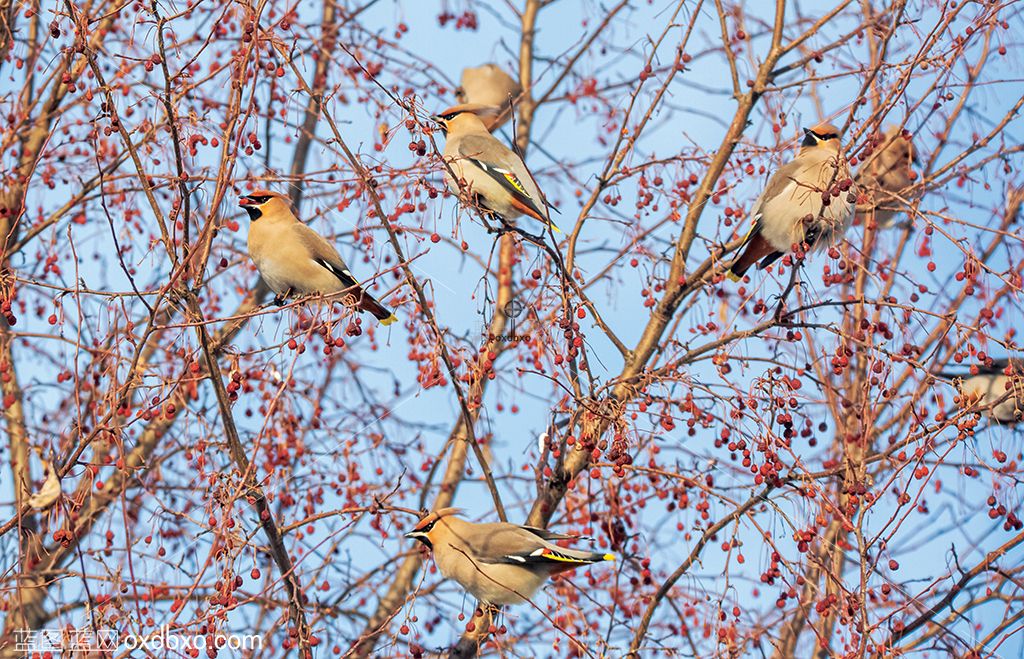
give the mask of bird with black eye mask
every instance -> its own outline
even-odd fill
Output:
[[[464,200],[474,202],[488,213],[509,224],[524,215],[540,222],[558,232],[558,227],[552,222],[548,211],[550,207],[522,158],[488,131],[487,121],[500,113],[498,107],[475,104],[462,104],[447,109],[433,118],[446,136],[444,157],[448,164],[444,175],[449,189]]]
[[[616,559],[613,554],[565,548],[555,544],[551,540],[567,540],[575,537],[535,527],[517,525],[505,522],[473,523],[460,519],[456,508],[443,508],[425,515],[405,537],[417,540],[431,550],[438,568],[445,577],[453,580],[483,603],[491,605],[519,604],[529,600],[548,579],[557,574],[587,565]]]
[[[247,244],[249,254],[267,285],[276,295],[275,301],[279,304],[288,296],[344,293],[341,300],[359,310],[370,313],[384,325],[392,324],[397,318],[363,288],[350,271],[335,247],[313,230],[298,220],[284,195],[266,190],[258,190],[239,198],[239,206],[249,214],[250,224]]]
[[[242,198],[249,202],[239,204],[248,214],[250,220],[257,220],[262,216],[263,212],[262,207],[276,195],[263,194],[258,195],[248,195]]]
[[[800,150],[795,158],[778,169],[769,179],[765,188],[754,204],[750,213],[753,223],[741,247],[742,251],[729,268],[728,277],[738,281],[755,262],[760,270],[765,268],[789,251],[793,245],[808,244],[811,251],[821,250],[842,238],[852,221],[856,196],[850,190],[852,186],[848,164],[843,154],[838,129],[830,124],[824,123],[805,130]]]

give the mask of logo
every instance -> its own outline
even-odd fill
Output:
[[[56,656],[74,656],[77,652],[82,654],[102,652],[110,653],[121,646],[129,651],[141,649],[148,652],[202,650],[212,648],[249,651],[263,649],[262,635],[219,633],[211,635],[199,635],[181,634],[170,631],[166,626],[161,626],[155,633],[142,635],[130,633],[122,636],[114,628],[95,629],[88,627],[76,628],[27,630],[14,630],[16,652],[24,653],[25,657],[38,656],[48,652]]]
[[[487,320],[482,327],[481,336],[497,341],[510,342],[528,341],[529,335],[519,333],[519,329],[525,329],[529,309],[528,305],[518,299],[513,298],[502,306],[502,311],[505,318],[505,326],[503,334],[495,336],[491,334],[492,319]]]

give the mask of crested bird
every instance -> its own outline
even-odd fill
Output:
[[[529,600],[550,576],[585,565],[616,559],[612,554],[563,548],[549,541],[575,538],[542,529],[503,522],[491,523],[470,523],[458,517],[459,509],[443,508],[425,515],[405,537],[418,540],[432,550],[435,562],[443,576],[453,580],[481,602],[490,605],[518,604]]]
[[[267,190],[258,190],[240,197],[239,204],[249,215],[248,252],[267,285],[277,296],[274,300],[280,304],[285,297],[296,295],[330,294],[344,292],[341,300],[361,311],[369,312],[385,326],[397,321],[393,313],[365,291],[348,268],[335,247],[294,215],[286,196]]]
[[[751,211],[753,224],[741,247],[742,251],[729,268],[728,276],[737,282],[753,264],[758,263],[758,270],[767,267],[795,245],[807,243],[811,250],[819,250],[841,238],[851,223],[855,207],[849,168],[843,154],[838,130],[830,124],[824,123],[805,130],[801,147],[795,158],[778,169],[769,179],[764,190],[755,202]]]
[[[977,365],[977,374],[953,374],[943,373],[944,376],[962,379],[961,392],[967,403],[990,409],[989,414],[998,422],[1008,424],[1017,422],[1024,418],[1024,360],[1017,358],[994,359],[990,364]]]
[[[457,195],[477,202],[485,210],[500,217],[504,222],[509,223],[522,215],[526,215],[549,226],[555,231],[560,231],[550,219],[547,202],[523,160],[514,151],[490,134],[482,117],[496,116],[497,107],[472,104],[452,106],[434,117],[447,137],[443,155],[455,177],[446,170],[445,177],[449,188]]]
[[[460,85],[455,91],[457,101],[461,104],[477,104],[499,107],[498,113],[481,118],[491,133],[503,125],[512,117],[513,103],[522,93],[522,86],[508,74],[494,63],[487,63],[477,67],[469,67],[462,70]]]
[[[55,503],[62,494],[61,483],[54,466],[51,461],[44,459],[40,456],[40,460],[43,468],[44,476],[44,481],[39,490],[33,493],[28,497],[27,502],[31,507],[40,510],[48,508]]]
[[[912,188],[917,176],[911,165],[918,162],[916,149],[909,135],[898,126],[890,126],[884,133],[873,140],[874,151],[863,158],[854,180],[859,194],[856,212],[860,223],[872,217],[879,228],[889,228],[895,224],[895,218],[921,192]]]

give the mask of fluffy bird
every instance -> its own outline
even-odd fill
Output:
[[[475,201],[485,210],[498,216],[508,224],[524,214],[559,231],[550,218],[546,201],[524,162],[514,151],[490,134],[483,118],[496,116],[499,111],[497,107],[474,104],[464,104],[451,107],[434,117],[446,135],[444,157],[458,181],[446,170],[445,175],[448,186],[455,193]],[[460,186],[459,179],[464,182],[465,188]]]
[[[812,250],[819,250],[841,238],[851,223],[855,207],[849,168],[843,154],[838,130],[831,124],[824,123],[803,131],[805,135],[797,156],[774,172],[752,209],[753,225],[741,246],[742,252],[731,265],[727,275],[737,282],[755,262],[761,270],[782,256],[795,244],[808,243]]]
[[[347,292],[343,300],[361,311],[369,312],[385,326],[398,320],[393,313],[364,290],[352,274],[334,246],[313,230],[298,220],[284,195],[266,190],[258,190],[240,197],[239,204],[249,215],[248,251],[263,279],[277,296],[276,301],[280,304],[286,296]]]
[[[454,580],[482,603],[493,605],[519,604],[529,600],[550,576],[585,565],[615,559],[614,555],[562,548],[549,541],[574,538],[542,529],[505,523],[470,523],[455,516],[459,511],[453,508],[445,508],[430,513],[423,517],[406,537],[418,540],[432,550],[435,562],[444,577]]]
[[[860,222],[872,217],[879,228],[889,228],[895,224],[895,217],[906,208],[906,204],[920,193],[912,188],[917,175],[911,165],[918,162],[916,150],[909,136],[897,126],[890,126],[885,133],[874,140],[874,152],[864,158],[864,163],[857,171],[855,182],[859,195],[856,211]]]
[[[513,103],[522,93],[522,86],[496,64],[488,63],[477,67],[466,68],[462,70],[460,85],[455,91],[456,98],[460,104],[476,104],[499,107],[498,114],[482,117],[489,132],[497,130],[512,117]]]
[[[979,366],[977,375],[957,375],[953,377],[962,378],[961,392],[968,402],[975,404],[979,407],[991,408],[989,413],[999,423],[1014,423],[1024,418],[1024,360],[1011,358],[995,360],[990,364]]]
[[[54,504],[62,494],[61,483],[54,466],[50,461],[40,458],[44,473],[44,481],[39,490],[31,494],[26,502],[33,508],[40,510],[48,508]]]

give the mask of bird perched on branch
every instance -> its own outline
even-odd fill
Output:
[[[397,321],[393,313],[364,290],[352,274],[334,246],[313,230],[298,220],[284,195],[266,190],[258,190],[240,197],[239,204],[249,215],[248,251],[263,279],[276,295],[275,302],[282,304],[285,297],[296,295],[330,294],[343,292],[342,301],[361,311],[369,312],[385,326]]]
[[[858,169],[855,179],[858,196],[856,211],[859,223],[873,218],[879,228],[889,228],[895,224],[895,218],[920,192],[912,187],[917,175],[911,165],[918,162],[917,153],[909,134],[897,126],[890,126],[884,133],[873,140],[874,151],[864,156],[862,166]]]
[[[519,604],[529,600],[550,576],[581,566],[615,559],[614,555],[562,548],[549,541],[575,538],[542,529],[505,523],[470,523],[457,517],[458,508],[442,508],[423,517],[406,537],[418,540],[432,550],[435,562],[443,575],[453,580],[483,603],[493,605]]]
[[[997,421],[1005,424],[1016,423],[1024,418],[1024,360],[1015,358],[994,359],[990,364],[978,365],[976,374],[955,374],[943,373],[943,376],[962,379],[961,392],[966,404],[990,409],[989,414]]]
[[[481,117],[489,131],[493,132],[506,123],[512,116],[514,102],[522,93],[521,85],[494,63],[487,63],[480,66],[466,68],[462,71],[460,85],[455,91],[456,98],[460,104],[476,104],[498,107],[497,114]]]
[[[60,497],[62,493],[60,477],[58,477],[56,468],[52,461],[42,458],[42,453],[37,448],[36,451],[40,458],[44,474],[44,481],[39,490],[33,493],[28,497],[27,502],[33,509],[42,510],[48,508],[54,504]]]
[[[444,157],[456,178],[446,171],[446,181],[451,190],[465,199],[474,200],[483,208],[508,223],[522,215],[526,215],[559,231],[550,218],[546,201],[529,170],[519,155],[489,133],[484,118],[497,116],[498,107],[474,104],[452,106],[434,117],[446,135]]]
[[[753,225],[744,240],[741,253],[731,265],[728,274],[734,281],[738,280],[757,262],[759,270],[765,268],[792,248],[806,243],[810,250],[819,250],[838,241],[849,227],[853,216],[856,199],[848,165],[843,155],[839,132],[832,124],[823,123],[804,131],[805,135],[797,156],[774,172],[751,210]]]

